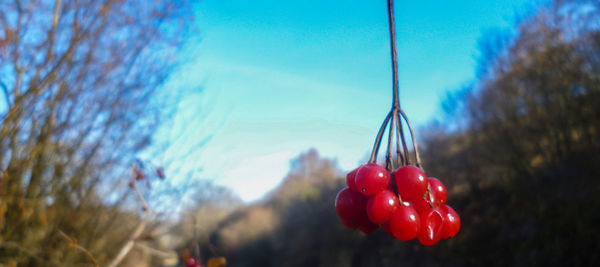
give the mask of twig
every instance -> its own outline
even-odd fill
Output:
[[[116,267],[124,258],[128,254],[135,244],[135,242],[140,236],[143,232],[146,226],[148,221],[153,213],[153,212],[143,196],[139,190],[137,183],[134,178],[132,180],[133,188],[135,191],[138,198],[142,204],[146,213],[144,218],[138,225],[123,247],[122,247],[117,255],[113,260],[107,267]]]
[[[81,246],[77,244],[77,240],[69,236],[62,231],[58,229],[59,234],[64,238],[69,241],[68,247],[77,249],[81,252],[97,267],[98,265],[97,261],[94,257],[88,250]]]
[[[139,189],[136,182],[134,181],[133,185],[133,189],[134,189],[138,198],[142,204],[147,215],[148,216],[152,214],[153,214],[153,212],[149,205],[146,201]]]
[[[135,246],[137,246],[151,253],[160,256],[158,257],[166,258],[173,257],[177,257],[177,254],[173,252],[167,252],[156,249],[148,246],[141,243],[135,243]]]

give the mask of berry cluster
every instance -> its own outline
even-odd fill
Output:
[[[128,184],[129,187],[133,189],[136,182],[140,182],[146,179],[146,185],[149,189],[152,186],[146,174],[147,173],[152,174],[152,172],[148,172],[149,170],[154,169],[155,176],[162,180],[165,179],[165,176],[163,167],[157,167],[153,165],[146,164],[137,158],[131,168],[132,170],[132,176]]]
[[[388,233],[399,240],[406,241],[418,238],[421,244],[428,246],[435,245],[441,238],[446,239],[455,236],[460,228],[460,219],[456,211],[446,204],[447,194],[445,186],[437,179],[432,177],[427,178],[422,168],[417,143],[413,129],[406,115],[400,106],[399,96],[397,60],[393,5],[393,0],[387,0],[388,18],[390,38],[390,47],[392,59],[393,91],[392,105],[390,110],[379,130],[368,163],[361,166],[349,173],[346,180],[348,187],[343,188],[336,197],[335,206],[337,212],[343,223],[350,228],[357,228],[363,232],[369,234],[381,226]],[[389,129],[385,168],[376,164],[378,152],[386,129]],[[411,164],[412,159],[404,133],[406,125],[408,129],[412,140],[415,164]],[[396,146],[396,161],[392,157],[394,142]]]
[[[353,229],[357,228],[367,234],[373,232],[381,226],[388,233],[399,240],[406,241],[417,238],[422,245],[429,246],[436,244],[440,239],[446,239],[454,236],[460,229],[460,219],[456,211],[446,204],[447,196],[446,188],[437,178],[427,177],[421,168],[411,165],[402,166],[391,173],[385,168],[375,163],[369,163],[361,166],[349,173],[346,178],[347,187],[343,188],[336,197],[335,206],[338,215],[346,226]]]

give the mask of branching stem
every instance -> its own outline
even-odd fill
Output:
[[[404,112],[400,107],[398,81],[398,67],[396,47],[395,25],[394,18],[394,5],[393,0],[387,0],[388,19],[390,40],[391,57],[393,81],[393,99],[391,109],[381,126],[377,135],[369,161],[369,163],[376,163],[379,150],[384,132],[390,122],[386,158],[386,169],[393,172],[394,166],[392,152],[393,148],[394,132],[396,137],[396,143],[397,167],[402,166],[410,165],[411,161],[404,133],[403,124],[403,120],[405,121],[410,133],[415,154],[416,166],[422,168],[421,162],[418,150],[418,146],[413,128]],[[402,151],[400,148],[400,143],[402,143]]]
[[[132,176],[132,186],[138,198],[142,204],[144,208],[145,214],[144,218],[140,222],[125,244],[120,250],[118,254],[108,266],[109,267],[116,267],[125,257],[133,247],[136,241],[140,236],[143,232],[147,224],[153,213],[153,212],[140,191],[134,178]]]

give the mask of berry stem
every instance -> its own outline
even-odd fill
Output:
[[[377,135],[369,161],[369,163],[376,163],[378,154],[382,139],[384,133],[388,123],[391,121],[388,138],[388,144],[386,156],[386,170],[393,171],[394,165],[392,157],[393,141],[394,130],[396,133],[396,150],[398,166],[410,165],[411,163],[409,152],[404,134],[402,119],[407,123],[412,140],[413,146],[415,153],[416,166],[422,169],[420,158],[418,151],[418,147],[412,126],[407,117],[400,107],[398,81],[398,70],[396,46],[395,26],[394,15],[394,7],[393,0],[387,0],[388,22],[389,27],[390,43],[393,83],[393,98],[392,107],[381,126]],[[403,150],[400,149],[400,142],[402,142]]]
[[[393,98],[392,109],[399,108],[400,106],[399,102],[398,77],[398,66],[397,62],[396,41],[395,30],[394,11],[394,7],[393,0],[387,0],[388,21],[389,27],[390,42],[391,54],[392,72],[393,78]]]
[[[381,142],[383,134],[392,115],[392,114],[391,110],[386,117],[380,128],[374,144],[374,145],[370,158],[369,163],[376,163],[377,159],[377,156]]]
[[[405,158],[402,152],[400,145],[401,140],[404,140],[403,139],[403,133],[402,135],[402,139],[400,137],[400,130],[402,126],[402,122],[399,118],[397,111],[395,112],[394,113],[394,117],[396,121],[396,132],[395,130],[396,136],[396,147],[397,163],[398,167],[406,165],[405,162]]]
[[[123,247],[122,246],[117,255],[111,262],[107,267],[116,267],[121,262],[134,246],[137,240],[141,235],[145,229],[153,213],[152,209],[150,207],[140,191],[135,180],[132,180],[133,184],[133,188],[135,191],[138,198],[142,204],[145,212],[145,216],[139,223]]]
[[[394,169],[392,156],[393,140],[394,126],[396,121],[396,117],[392,115],[391,119],[391,123],[389,127],[388,141],[388,145],[386,155],[386,169],[391,173]]]
[[[423,170],[418,150],[418,145],[416,141],[416,137],[415,137],[413,128],[408,119],[405,113],[400,109],[397,110],[406,122],[408,126],[410,133],[413,145],[414,151],[415,149],[416,166],[421,168]]]
[[[398,198],[399,200],[399,204],[403,205],[401,204],[403,203],[402,198],[399,193],[398,190],[396,182],[392,182],[391,185],[391,189]],[[395,181],[395,177],[393,172],[392,171],[391,176],[392,181]]]
[[[398,108],[395,112],[395,116],[398,122],[397,126],[397,130],[399,133],[401,138],[399,142],[401,141],[402,143],[404,156],[403,157],[404,160],[403,165],[410,165],[411,161],[409,156],[409,152],[406,144],[403,127],[402,122],[402,120],[400,120],[399,112],[401,112],[400,108]]]
[[[429,184],[428,185],[426,193],[426,197],[430,198],[429,199],[430,208],[434,208],[434,200],[431,194],[431,188]]]

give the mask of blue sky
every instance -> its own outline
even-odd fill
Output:
[[[322,0],[276,1],[203,0],[197,7],[194,33],[178,57],[186,63],[166,83],[165,90],[186,90],[168,134],[159,137],[174,142],[163,157],[178,160],[166,170],[180,175],[174,179],[185,179],[188,172],[196,179],[209,179],[231,188],[246,201],[254,201],[278,185],[289,169],[290,159],[314,146],[323,156],[336,159],[342,171],[352,169],[367,157],[379,126],[391,105],[391,73],[385,0],[369,1],[326,1]],[[520,0],[488,1],[473,0],[453,1],[432,0],[428,1],[396,1],[396,17],[401,105],[413,123],[418,126],[426,123],[440,113],[439,102],[447,90],[457,89],[474,78],[478,40],[485,31],[496,28],[510,28],[518,15],[531,8],[531,1]],[[200,141],[208,140],[203,146],[187,149]]]

